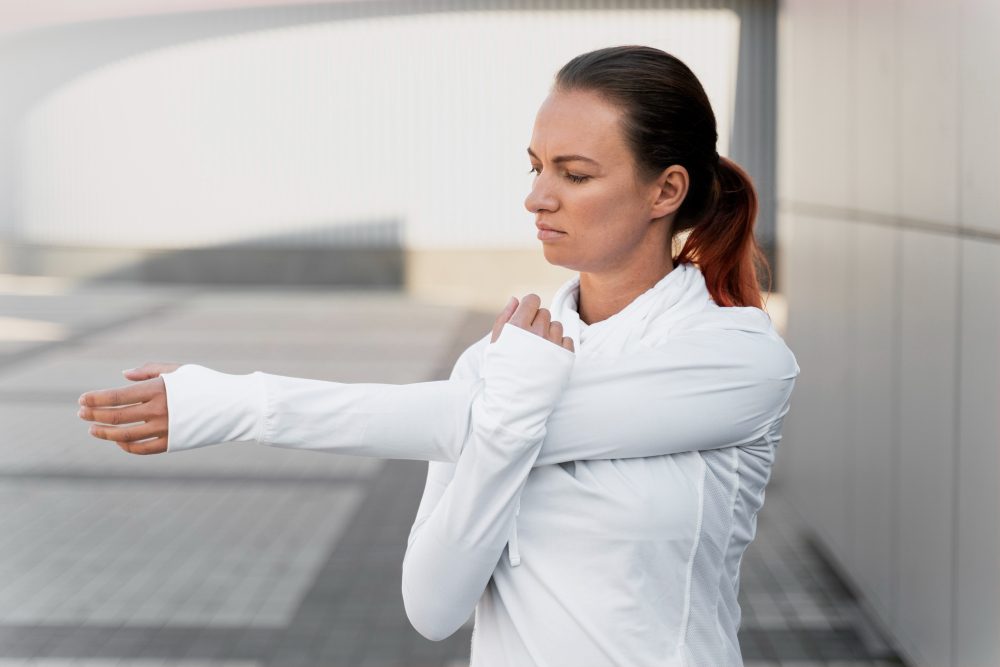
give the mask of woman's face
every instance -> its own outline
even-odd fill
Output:
[[[664,214],[663,193],[664,177],[649,185],[637,182],[634,162],[620,129],[621,110],[588,91],[551,92],[537,113],[528,154],[534,176],[532,188],[525,201],[526,209],[535,214],[537,224],[560,230],[558,234],[539,232],[546,260],[552,264],[583,272],[610,271],[627,266],[637,255],[654,247],[668,254],[667,221],[653,225],[650,221]]]

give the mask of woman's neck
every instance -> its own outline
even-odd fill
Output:
[[[589,325],[602,321],[619,312],[638,297],[653,286],[674,269],[673,260],[668,256],[665,262],[631,265],[624,271],[601,273],[580,272],[580,286],[577,306],[580,320]]]

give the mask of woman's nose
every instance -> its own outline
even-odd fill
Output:
[[[535,180],[529,193],[524,202],[525,208],[532,213],[536,213],[541,210],[553,211],[558,206],[555,198],[544,183],[540,176],[536,176]]]

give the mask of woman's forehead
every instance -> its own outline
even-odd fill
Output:
[[[621,134],[620,125],[621,111],[592,94],[576,92],[550,94],[539,110],[533,130],[530,148],[539,158],[573,154],[584,155],[602,162],[620,157],[626,150]]]

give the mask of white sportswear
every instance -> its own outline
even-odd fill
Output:
[[[230,375],[190,363],[162,376],[168,392],[169,452],[235,440],[353,455],[430,461],[426,485],[409,538],[402,568],[403,603],[413,626],[431,640],[450,636],[475,612],[471,667],[644,666],[726,667],[743,665],[737,640],[740,612],[737,600],[741,557],[752,538],[799,366],[764,311],[751,307],[718,307],[709,296],[702,273],[694,264],[680,264],[614,316],[588,326],[578,316],[579,276],[569,279],[554,295],[549,311],[574,341],[575,353],[507,322],[493,344],[488,333],[461,353],[449,380],[406,384],[341,383],[266,374]]]

